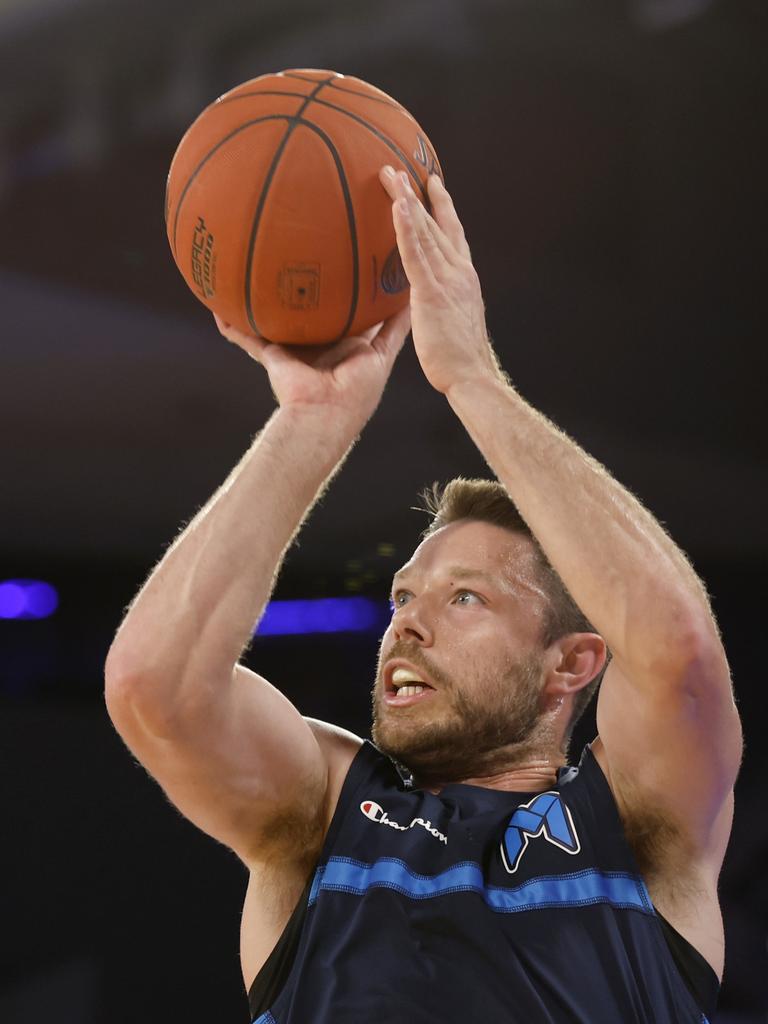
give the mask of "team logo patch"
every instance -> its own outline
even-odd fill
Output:
[[[433,826],[430,820],[425,820],[420,817],[413,818],[408,825],[402,825],[389,818],[385,810],[376,802],[369,800],[364,800],[360,805],[360,809],[367,818],[374,822],[388,826],[398,831],[407,831],[417,826],[421,827],[434,837],[447,846],[447,837]]]
[[[538,795],[526,804],[518,807],[509,821],[501,846],[501,854],[504,865],[508,873],[514,873],[517,869],[530,841],[543,835],[545,839],[565,852],[574,855],[580,851],[580,844],[569,809],[562,801],[558,792],[547,792]]]

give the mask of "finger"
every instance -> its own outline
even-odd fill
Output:
[[[364,331],[360,332],[359,336],[371,342],[377,337],[385,322],[381,320],[381,322]]]
[[[399,199],[393,206],[393,218],[398,247],[406,276],[412,288],[426,290],[432,290],[438,287],[438,281],[430,261],[422,245],[408,204],[405,199]]]
[[[262,341],[266,340],[259,335],[252,332],[245,333],[226,321],[216,313],[213,314],[217,327],[224,337],[236,343],[246,340],[252,340],[255,338]]]
[[[390,198],[395,201],[397,197],[396,190],[396,177],[394,168],[389,165],[384,165],[379,172],[379,179],[385,190]]]
[[[441,257],[446,263],[456,264],[458,254],[452,244],[426,208],[416,196],[406,175],[403,173],[398,176],[397,190],[399,196],[407,201],[421,243],[426,253],[434,259]]]
[[[397,173],[391,165],[384,165],[379,172],[379,179],[385,190],[391,199],[395,201],[398,195],[397,190]],[[418,189],[424,203],[428,203],[428,194],[427,189],[421,181],[420,177],[414,172],[412,172],[413,181],[411,183],[412,188]],[[407,171],[402,172],[409,181]]]
[[[219,331],[225,339],[242,348],[257,361],[261,362],[265,351],[271,344],[260,337],[244,333],[231,325],[214,313],[214,318]]]
[[[465,258],[471,259],[471,254],[462,223],[457,215],[453,201],[443,182],[437,174],[430,174],[428,182],[429,195],[435,219],[448,240],[457,252]]]
[[[401,350],[410,330],[411,320],[410,303],[385,323],[372,343],[372,347],[391,365]]]

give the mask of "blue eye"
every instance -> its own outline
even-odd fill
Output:
[[[410,596],[408,591],[399,590],[394,593],[390,599],[390,607],[394,610],[402,606],[406,602],[402,599]]]
[[[466,597],[472,598],[481,603],[483,603],[481,598],[473,592],[466,590],[458,591],[454,600],[458,603],[466,604],[471,602],[461,601],[459,600]]]

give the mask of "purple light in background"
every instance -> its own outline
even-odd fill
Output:
[[[0,582],[0,618],[11,619],[19,617],[23,612],[26,604],[24,590],[19,584],[13,581]]]
[[[269,603],[256,632],[256,636],[308,634],[344,632],[367,632],[379,629],[382,623],[385,609],[382,603],[363,597],[329,598],[310,600],[273,601]]]
[[[47,618],[55,612],[59,604],[58,594],[53,586],[42,581],[26,579],[0,581],[0,619],[38,619]]]

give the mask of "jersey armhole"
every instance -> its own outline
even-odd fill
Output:
[[[312,875],[306,885],[291,916],[273,949],[252,983],[248,993],[248,1002],[252,1022],[272,1006],[282,990],[293,965],[307,912],[309,896],[313,879]]]
[[[715,1011],[720,988],[720,982],[716,973],[704,956],[667,921],[654,905],[654,913],[660,924],[663,938],[678,972],[695,1003],[706,1016],[710,1017]],[[580,770],[585,770],[585,777],[589,779],[600,779],[599,786],[609,793],[615,807],[615,800],[605,773],[591,748],[591,744],[586,744],[583,750],[579,765]]]
[[[317,871],[313,870],[297,903],[284,929],[264,964],[255,977],[248,991],[248,1002],[252,1022],[258,1018],[273,1005],[283,988],[291,972],[302,935],[308,910],[311,891]],[[326,857],[326,851],[332,848],[336,835],[350,803],[361,783],[381,756],[371,742],[365,739],[351,762],[340,792],[338,802],[324,842],[318,863],[323,863]]]
[[[712,967],[699,951],[675,929],[659,912],[655,910],[666,943],[676,967],[697,1006],[709,1017],[715,1012],[720,987],[720,983],[716,973]]]

